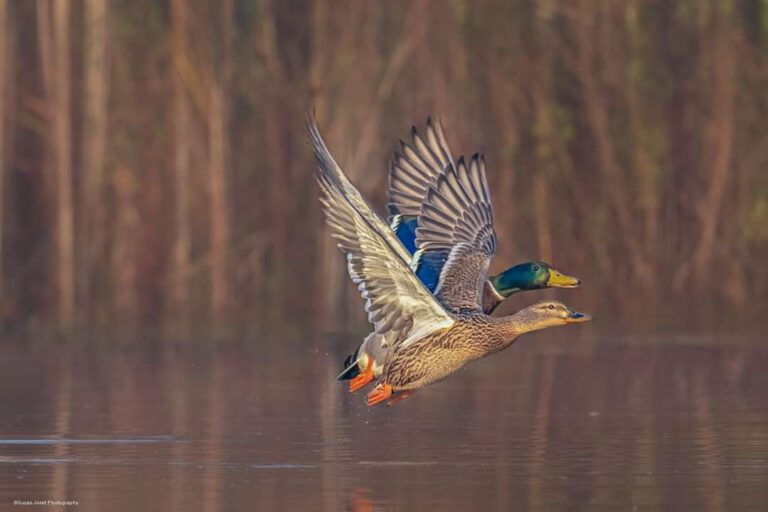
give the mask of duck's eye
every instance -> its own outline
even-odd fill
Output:
[[[551,303],[548,307],[549,310],[554,310],[555,308],[556,307],[552,304]]]
[[[538,265],[534,265],[533,267],[533,271],[536,272],[537,272],[541,269],[540,268]]]

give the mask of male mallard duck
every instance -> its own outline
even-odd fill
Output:
[[[397,152],[390,166],[388,194],[389,225],[408,252],[414,255],[410,265],[429,291],[434,292],[438,283],[438,278],[448,256],[448,250],[425,250],[418,247],[416,241],[419,214],[430,186],[435,184],[439,175],[446,169],[454,167],[454,161],[440,122],[427,118],[425,137],[421,138],[415,126],[411,132],[412,140],[411,145],[401,140],[401,151]],[[494,276],[489,277],[484,283],[482,301],[483,309],[486,314],[491,314],[501,302],[514,293],[553,287],[572,288],[581,284],[579,279],[563,274],[545,262],[528,262],[515,265]],[[339,380],[352,379],[349,388],[354,392],[365,386],[380,374],[389,345],[381,337],[372,332],[345,361]]]
[[[448,256],[433,294],[408,266],[408,252],[390,228],[380,220],[344,175],[327,149],[315,126],[311,125],[310,129],[319,171],[318,177],[326,219],[339,246],[347,256],[349,274],[365,301],[365,308],[377,334],[388,340],[392,347],[387,353],[378,385],[368,396],[369,406],[387,400],[392,403],[431,383],[441,380],[470,362],[507,347],[521,334],[558,325],[589,321],[592,317],[571,310],[560,302],[550,301],[530,306],[510,316],[498,318],[487,315],[483,310],[481,302],[488,267],[496,249],[496,239],[483,159],[475,155],[468,166],[462,162],[446,169],[430,189],[420,214],[417,245],[424,250],[448,250]]]

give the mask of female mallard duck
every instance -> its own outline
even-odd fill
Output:
[[[349,274],[365,301],[365,309],[377,335],[384,337],[390,345],[377,386],[368,396],[369,406],[387,400],[392,403],[420,388],[445,378],[470,362],[505,348],[524,333],[563,324],[590,321],[590,316],[570,310],[560,302],[544,302],[526,308],[511,316],[496,318],[486,314],[481,306],[482,293],[489,264],[496,248],[491,205],[482,157],[474,156],[468,167],[463,161],[446,169],[429,189],[420,214],[417,245],[424,250],[447,250],[449,255],[442,268],[434,295],[409,267],[406,249],[390,228],[379,219],[346,178],[328,151],[314,126],[310,126],[319,172],[318,176],[326,219],[339,246],[347,256]]]
[[[388,206],[390,227],[407,251],[414,255],[409,264],[431,293],[436,289],[440,273],[448,257],[448,250],[425,250],[418,247],[416,241],[416,231],[419,215],[429,187],[435,184],[438,176],[446,169],[454,167],[454,161],[440,122],[427,118],[425,137],[419,135],[417,129],[413,126],[411,145],[401,140],[401,151],[396,153],[390,167],[388,194],[389,198]],[[482,305],[485,313],[490,315],[504,299],[517,292],[555,287],[572,288],[581,284],[579,279],[563,274],[545,262],[528,262],[515,265],[486,280],[483,288]],[[389,345],[381,337],[372,332],[345,361],[339,380],[352,379],[349,387],[352,392],[359,390],[380,375]]]

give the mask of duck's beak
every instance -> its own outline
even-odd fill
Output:
[[[556,270],[550,268],[549,273],[548,286],[552,287],[567,288],[574,288],[579,286],[581,282],[578,278],[570,276],[563,274]]]
[[[571,311],[566,319],[566,323],[581,323],[588,322],[592,320],[592,316],[587,314],[575,311]]]

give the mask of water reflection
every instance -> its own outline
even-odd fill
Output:
[[[253,344],[241,348],[96,351],[86,349],[39,352],[4,349],[0,354],[0,509],[16,500],[54,499],[79,501],[78,510],[487,510],[644,509],[677,508],[702,510],[765,509],[768,499],[768,373],[768,350],[755,343],[686,344],[589,342],[549,336],[546,341],[531,340],[478,364],[392,408],[366,409],[360,396],[349,396],[333,380],[344,346],[309,353],[291,345],[270,351]]]

